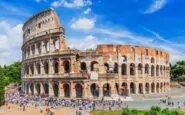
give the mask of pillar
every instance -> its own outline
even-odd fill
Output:
[[[41,95],[45,93],[44,91],[44,87],[42,83],[40,83],[40,93]]]
[[[33,84],[34,89],[33,87],[34,91],[34,95],[37,95],[38,93],[36,88],[36,84]]]
[[[99,88],[99,97],[103,97],[103,87],[101,85]]]
[[[71,95],[70,96],[71,98],[75,98],[76,97],[75,93],[76,95],[74,83],[72,82],[71,81],[71,85],[70,89],[71,87],[70,92]]]
[[[59,97],[64,97],[64,92],[63,85],[60,81],[59,83]]]
[[[47,83],[49,84],[49,96],[52,97],[54,96],[53,88],[53,84],[51,82]]]

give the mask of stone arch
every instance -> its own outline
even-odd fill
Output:
[[[95,69],[95,65],[99,63],[97,61],[93,61],[92,63],[91,61],[91,71],[94,71]]]
[[[136,92],[136,87],[135,83],[131,82],[130,85],[130,94],[135,94]]]
[[[145,91],[147,95],[148,93],[149,95],[150,87],[149,83],[146,83],[145,86]]]
[[[145,64],[145,74],[149,74],[149,64]]]
[[[163,73],[163,69],[161,64],[160,69],[160,75],[164,74]]]
[[[41,88],[40,84],[36,84],[36,90],[38,95],[40,95],[40,88]]]
[[[161,81],[160,86],[160,92],[163,92],[163,83]]]
[[[138,65],[138,74],[140,74],[141,76],[142,72],[142,64],[140,62]]]
[[[111,88],[109,83],[105,83],[103,86],[103,96],[111,97],[110,96],[110,90]]]
[[[58,83],[53,83],[53,89],[54,97],[59,97],[59,88]]]
[[[45,74],[48,74],[49,72],[49,65],[48,61],[45,61],[44,64],[44,70]]]
[[[41,42],[37,43],[37,48],[38,54],[41,54],[41,43],[39,43]]]
[[[139,83],[139,89],[138,87],[139,92],[138,90],[139,94],[143,94],[143,84],[141,83]]]
[[[157,83],[156,88],[156,92],[159,93],[159,83]]]
[[[122,64],[121,68],[122,72],[122,75],[127,75],[127,65],[126,64]]]
[[[54,70],[55,75],[56,74],[59,73],[59,64],[58,60],[54,60],[53,64]]]
[[[49,95],[49,86],[46,82],[45,84],[43,84],[44,89],[44,93],[45,95]]]
[[[75,85],[76,97],[78,98],[82,98],[83,94],[83,88],[81,84],[77,84]]]
[[[63,84],[64,94],[64,95],[65,98],[69,98],[70,96],[70,85],[68,84]]]
[[[35,53],[35,47],[34,43],[31,47],[32,54],[34,55]]]
[[[155,69],[153,64],[151,67],[151,76],[154,76],[154,73]]]
[[[64,68],[64,73],[70,73],[70,62],[67,60],[63,62]]]
[[[85,62],[81,62],[80,66],[82,71],[86,71],[87,69],[87,67]]]
[[[41,72],[41,67],[40,63],[38,63],[36,64],[37,74],[40,74]]]
[[[130,65],[130,75],[135,75],[135,65],[136,64],[132,63]]]
[[[155,60],[152,56],[151,61],[151,63],[155,63]]]
[[[34,64],[30,64],[31,75],[35,74],[34,73]]]
[[[151,85],[151,92],[154,93],[155,93],[155,84],[153,82]]]
[[[157,65],[156,68],[156,76],[159,76],[159,65]]]
[[[123,82],[121,86],[121,95],[124,96],[128,96],[128,87],[126,82]]]
[[[54,40],[54,46],[55,50],[58,50],[60,45],[59,44],[59,39],[55,39],[57,40]]]
[[[31,82],[30,87],[31,95],[34,95],[34,84],[32,83]]]
[[[109,72],[109,64],[108,63],[104,63],[104,66],[107,73]]]
[[[118,63],[114,63],[114,73],[118,73]]]
[[[92,83],[90,87],[91,93],[93,97],[99,97],[99,87],[96,83]]]

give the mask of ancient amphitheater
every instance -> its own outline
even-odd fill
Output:
[[[23,37],[22,54],[23,58],[22,65],[22,86],[25,93],[32,95],[39,95],[55,97],[70,98],[94,98],[106,96],[107,97],[135,95],[143,95],[167,93],[170,89],[169,82],[170,82],[169,73],[169,54],[161,50],[142,46],[118,45],[98,45],[95,50],[90,49],[85,51],[73,50],[68,47],[65,36],[65,31],[63,27],[61,27],[60,22],[56,13],[52,8],[40,12],[37,14],[31,17],[24,23],[23,30],[24,34]]]

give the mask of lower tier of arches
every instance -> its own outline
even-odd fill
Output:
[[[169,82],[121,82],[114,82],[110,81],[104,82],[95,81],[97,82],[89,81],[75,81],[71,82],[67,81],[48,81],[50,82],[42,81],[34,81],[36,82],[31,81],[27,81],[22,83],[22,88],[25,93],[31,95],[38,95],[54,97],[74,98],[79,98],[98,97],[102,97],[106,96],[107,97],[122,96],[137,95],[158,94],[165,93],[169,92],[170,89]]]

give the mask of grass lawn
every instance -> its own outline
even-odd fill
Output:
[[[108,111],[102,110],[96,110],[98,111],[94,111],[93,110],[92,115],[122,115],[122,110],[116,111],[110,111],[106,110]],[[138,115],[145,115],[145,111],[139,110],[138,111]]]

